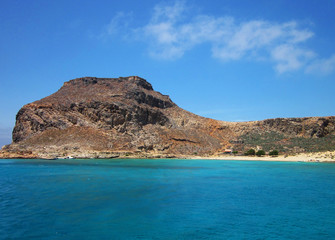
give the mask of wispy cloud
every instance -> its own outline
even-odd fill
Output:
[[[113,35],[118,33],[124,29],[126,29],[128,28],[132,18],[132,13],[118,12],[112,19],[108,25],[107,26],[107,32],[109,35]]]
[[[309,65],[307,66],[306,71],[308,73],[324,74],[325,75],[329,74],[335,71],[335,54],[332,55],[332,56],[327,59],[318,59],[313,62]]]
[[[275,47],[274,48],[271,52],[271,56],[272,58],[276,63],[275,69],[280,73],[282,73],[290,71],[297,70],[301,68],[312,59],[314,58],[316,54],[312,51],[306,49],[298,48],[291,44],[283,44]]]
[[[130,11],[129,13],[123,12],[117,12],[112,18],[110,22],[104,26],[103,31],[102,33],[97,36],[95,35],[90,36],[93,38],[97,38],[103,40],[107,40],[111,38],[113,38],[117,36],[126,38],[125,37],[129,36],[130,33],[131,35],[133,31],[130,25],[133,19],[133,15]]]
[[[327,73],[334,71],[334,59],[316,61],[318,55],[312,50],[304,47],[304,43],[315,35],[311,30],[303,28],[295,21],[286,22],[280,23],[263,20],[252,20],[239,22],[231,16],[222,16],[218,17],[204,14],[196,14],[189,9],[184,1],[176,1],[173,5],[159,4],[154,7],[151,17],[148,23],[131,31],[136,33],[137,38],[145,41],[148,45],[148,51],[151,56],[158,59],[173,60],[180,58],[188,51],[200,44],[206,43],[210,46],[212,57],[222,60],[223,62],[243,59],[254,60],[266,60],[272,62],[275,70],[279,73],[283,73],[308,68],[308,72],[313,71],[318,68]],[[115,16],[109,26],[108,32],[112,34],[120,25],[125,24],[121,22],[125,15],[123,13]],[[323,67],[322,63],[328,63],[327,67]],[[310,64],[315,61],[313,65]]]

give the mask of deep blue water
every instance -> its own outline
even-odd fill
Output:
[[[335,164],[240,161],[176,160],[121,160],[0,160],[0,239],[223,239],[335,239]]]

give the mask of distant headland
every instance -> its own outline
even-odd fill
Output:
[[[250,154],[257,154],[261,156],[268,153],[287,155],[316,152],[335,151],[335,117],[279,118],[248,122],[225,122],[202,117],[189,112],[179,107],[167,96],[153,90],[152,85],[144,79],[136,76],[109,78],[83,77],[68,81],[54,94],[24,106],[17,113],[12,144],[3,147],[0,154],[0,158],[63,158],[67,157],[82,158],[113,158],[117,157],[150,158],[206,158]]]

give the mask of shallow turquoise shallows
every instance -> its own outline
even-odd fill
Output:
[[[335,164],[240,161],[185,160],[72,160],[0,160],[0,239],[223,239],[335,239]]]

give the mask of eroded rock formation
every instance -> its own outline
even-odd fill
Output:
[[[68,81],[55,93],[38,101],[23,106],[17,114],[15,127],[13,131],[13,144],[3,147],[2,154],[14,154],[27,153],[31,157],[64,157],[70,155],[74,157],[101,157],[105,158],[119,156],[169,157],[185,155],[212,155],[221,153],[227,148],[234,148],[242,151],[249,147],[262,147],[262,137],[266,140],[264,144],[272,141],[273,145],[281,146],[281,151],[290,151],[295,147],[293,139],[299,138],[311,139],[330,138],[326,141],[333,141],[335,121],[335,117],[328,117],[273,119],[254,122],[233,123],[220,121],[201,117],[179,108],[169,97],[153,90],[151,84],[136,75],[131,77],[107,78],[84,77]],[[309,149],[300,146],[300,151],[308,151]],[[259,140],[252,142],[253,136]],[[266,136],[274,136],[272,140]]]

